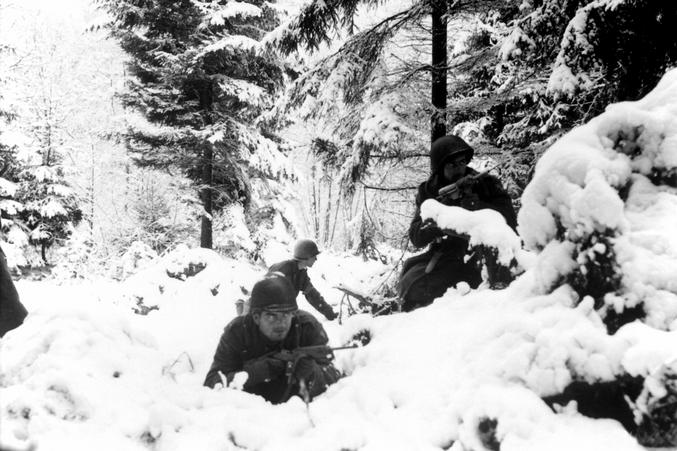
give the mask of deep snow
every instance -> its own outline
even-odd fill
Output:
[[[566,135],[543,156],[523,197],[519,231],[527,249],[535,255],[517,280],[503,291],[452,289],[430,306],[413,312],[374,318],[363,314],[350,317],[341,324],[323,321],[333,345],[345,344],[357,332],[368,330],[372,341],[362,348],[337,353],[337,366],[347,375],[306,408],[300,398],[276,407],[257,397],[232,388],[215,391],[200,386],[222,329],[235,314],[234,301],[263,274],[263,269],[219,257],[210,251],[181,249],[120,284],[69,287],[24,282],[17,285],[30,312],[26,323],[0,340],[2,375],[0,386],[0,444],[22,448],[33,442],[41,449],[270,450],[483,450],[478,425],[486,417],[497,421],[496,437],[503,451],[560,450],[642,450],[617,421],[583,418],[572,404],[553,412],[539,397],[559,392],[575,378],[591,381],[610,380],[620,373],[648,376],[659,382],[661,373],[677,359],[677,242],[673,232],[677,223],[677,189],[650,180],[657,170],[674,170],[677,165],[677,72],[672,70],[646,99],[611,106],[602,116]],[[612,244],[620,265],[621,290],[604,301],[619,310],[643,301],[648,311],[647,321],[628,324],[610,336],[590,297],[581,300],[571,287],[562,283],[562,276],[577,270],[593,255],[575,255],[576,243],[588,236],[610,230],[616,234]],[[311,274],[316,287],[336,306],[341,293],[330,287],[342,283],[366,292],[390,270],[381,264],[325,251]],[[205,270],[183,281],[166,276],[187,266],[188,262],[206,264]],[[146,307],[158,306],[144,317],[130,312],[140,298]],[[429,203],[430,214],[444,217],[446,207]],[[604,254],[607,250],[601,242],[585,252]],[[661,383],[648,386],[655,396],[661,395]],[[303,309],[314,311],[302,300]],[[505,251],[516,252],[512,243]]]

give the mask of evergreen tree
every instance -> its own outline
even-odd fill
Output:
[[[675,64],[675,9],[666,2],[643,0],[545,0],[541,1],[447,2],[446,130],[464,137],[474,146],[480,163],[484,158],[501,176],[514,199],[518,199],[541,152],[557,137],[599,113],[611,102],[639,98],[650,89],[668,66]],[[438,40],[431,31],[435,2],[416,2],[403,6],[385,3],[340,0],[331,2],[313,1],[280,33],[279,44],[289,52],[305,46],[311,50],[336,38],[335,29],[353,29],[354,33],[334,52],[299,77],[290,91],[288,102],[282,107],[293,120],[313,123],[311,141],[324,144],[309,146],[319,159],[340,173],[345,196],[355,189],[372,189],[372,197],[388,198],[380,202],[396,216],[409,216],[401,207],[403,198],[414,197],[410,190],[403,194],[395,190],[412,186],[411,180],[420,180],[427,171],[428,121],[439,111],[429,99],[436,64],[431,64],[431,48]],[[372,23],[358,18],[358,7],[371,8]],[[377,175],[389,171],[389,178],[382,183]],[[400,220],[400,229],[406,229],[407,220]],[[370,216],[384,218],[378,211]]]
[[[131,58],[128,66],[131,78],[121,100],[126,106],[140,113],[141,117],[130,118],[125,139],[138,165],[160,168],[179,168],[198,185],[202,208],[201,247],[212,248],[212,215],[226,204],[238,202],[247,205],[251,199],[251,177],[280,177],[280,169],[273,167],[270,161],[283,158],[277,144],[255,120],[271,103],[271,97],[280,85],[283,74],[274,57],[261,49],[259,43],[267,32],[277,25],[274,11],[268,2],[254,0],[250,2],[190,0],[99,0],[112,15],[111,31]]]
[[[24,137],[22,142],[3,142],[0,129],[0,154],[2,158],[2,165],[0,169],[0,211],[3,218],[2,229],[16,245],[22,246],[28,244],[39,246],[43,263],[48,263],[46,251],[57,242],[62,242],[69,237],[81,218],[81,212],[78,206],[78,198],[66,180],[62,154],[56,143],[55,130],[43,127],[38,122],[35,126],[36,136],[32,137],[36,140],[30,145],[30,137]],[[10,136],[17,133],[12,131]]]
[[[58,242],[63,243],[72,233],[74,228],[83,217],[79,205],[79,200],[67,179],[68,166],[65,164],[67,133],[64,123],[68,111],[57,88],[49,66],[40,64],[34,67],[39,76],[27,83],[31,88],[27,103],[28,107],[22,113],[20,124],[26,139],[18,148],[18,165],[13,173],[13,181],[17,185],[16,200],[22,204],[22,208],[17,212],[15,219],[28,234],[28,242],[39,247],[43,263],[48,264],[46,250]]]
[[[10,230],[14,224],[12,217],[16,215],[24,206],[16,200],[16,194],[17,188],[16,184],[9,180],[10,176],[16,165],[14,146],[4,139],[2,127],[0,125],[0,236],[4,237]]]
[[[14,115],[11,110],[10,106],[5,103],[4,97],[0,94],[0,234],[6,233],[9,229],[8,221],[10,214],[16,213],[17,207],[21,207],[13,200],[16,190],[16,186],[5,178],[9,172],[16,163],[14,144],[7,138],[8,126]],[[4,64],[0,64],[0,87],[4,88],[6,84],[8,75],[8,69]],[[8,46],[0,42],[0,61],[2,61],[4,56],[13,50]]]
[[[519,9],[506,9],[503,15],[492,18],[492,30],[505,30],[500,33],[489,32],[484,47],[493,50],[469,67],[467,80],[453,96],[466,102],[464,120],[483,121],[487,141],[508,150],[527,149],[538,155],[557,136],[601,113],[609,103],[640,98],[652,88],[668,67],[677,62],[677,40],[672,32],[677,21],[677,15],[673,6],[667,3],[647,0],[548,0],[539,2],[524,2]]]
[[[67,180],[67,167],[64,163],[67,155],[69,134],[65,122],[70,113],[70,95],[62,86],[65,64],[55,45],[44,45],[42,30],[35,28],[27,31],[31,48],[18,48],[5,60],[7,65],[3,70],[8,78],[12,78],[8,92],[12,94],[15,105],[11,123],[5,122],[4,130],[11,139],[0,150],[7,158],[5,166],[5,178],[12,183],[11,201],[4,201],[3,213],[8,219],[5,228],[13,242],[21,247],[31,243],[39,248],[43,263],[47,263],[47,250],[56,243],[63,243],[70,235],[81,218],[78,198]],[[36,259],[28,258],[29,265],[37,263]]]
[[[505,2],[488,1],[447,3],[427,0],[408,3],[339,0],[331,2],[313,1],[278,34],[277,43],[284,51],[315,50],[325,43],[330,45],[340,29],[350,32],[338,50],[314,65],[297,79],[288,94],[288,101],[279,106],[291,120],[307,124],[309,149],[325,168],[317,173],[337,172],[342,199],[337,200],[329,217],[344,215],[337,205],[350,205],[350,212],[343,219],[352,223],[346,240],[355,248],[364,247],[364,230],[399,247],[405,241],[402,233],[408,221],[416,181],[427,177],[429,147],[432,140],[445,134],[460,122],[456,113],[447,106],[455,85],[466,77],[458,77],[458,62],[467,60],[469,56],[458,53],[468,34],[467,28],[478,27],[476,16],[489,15]]]
[[[46,252],[48,248],[69,238],[75,227],[82,218],[82,213],[78,205],[78,199],[74,192],[65,179],[65,169],[53,155],[51,161],[43,158],[50,152],[45,148],[39,148],[39,157],[43,157],[42,163],[26,166],[19,172],[17,182],[18,188],[17,197],[23,205],[23,209],[18,213],[17,217],[28,230],[29,243],[40,247],[40,251],[44,264],[48,263]]]
[[[343,65],[346,61],[352,66],[344,69],[349,71],[346,89],[346,100],[360,100],[362,95],[352,96],[348,91],[359,94],[373,79],[375,70],[382,66],[387,55],[388,43],[402,37],[403,33],[417,31],[416,42],[410,45],[426,55],[430,55],[430,60],[426,62],[415,60],[413,67],[406,68],[399,78],[405,80],[420,73],[427,74],[430,103],[426,109],[430,119],[430,142],[446,134],[447,130],[448,52],[448,29],[454,27],[450,22],[450,17],[465,21],[472,15],[492,13],[500,6],[506,3],[493,0],[473,1],[419,0],[398,8],[391,14],[351,36],[338,52],[322,64]],[[370,0],[339,0],[333,1],[315,0],[306,6],[297,17],[286,26],[278,41],[279,46],[287,53],[295,51],[302,46],[309,50],[316,50],[323,43],[331,43],[334,32],[345,29],[352,33],[355,29],[355,19],[360,7],[377,8],[382,2]],[[382,94],[391,90],[380,89]]]

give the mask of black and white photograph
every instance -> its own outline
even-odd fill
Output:
[[[0,451],[677,451],[677,4],[667,0],[0,0]]]

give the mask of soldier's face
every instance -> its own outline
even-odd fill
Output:
[[[454,182],[462,177],[465,173],[467,165],[466,157],[462,155],[451,160],[446,163],[443,170],[444,178],[451,182]]]
[[[276,342],[283,341],[290,330],[294,313],[292,312],[281,312],[265,311],[260,312],[253,315],[254,322],[258,325],[259,329],[264,336],[270,340]]]

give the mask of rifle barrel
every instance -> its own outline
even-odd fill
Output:
[[[341,350],[358,348],[359,346],[356,344],[352,344],[354,345],[349,345],[338,347],[331,347],[332,351]]]

